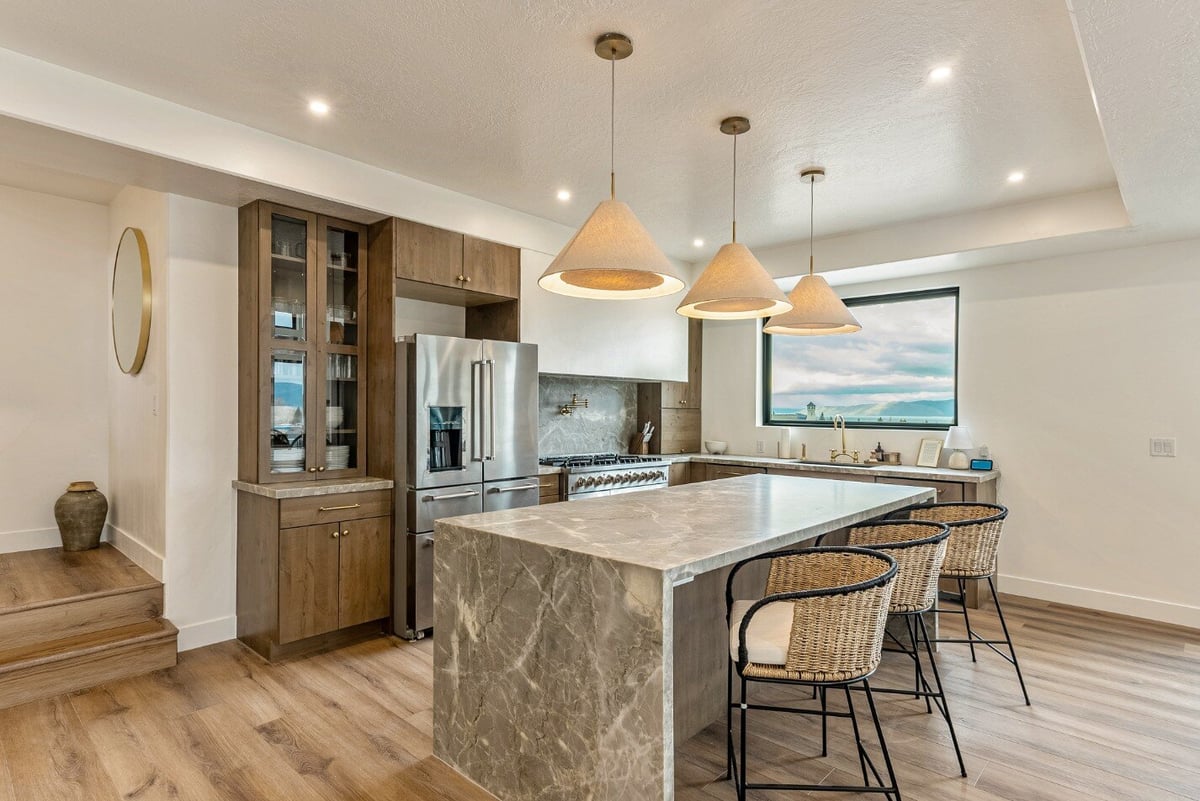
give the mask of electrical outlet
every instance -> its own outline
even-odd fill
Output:
[[[762,440],[756,440],[756,454],[763,454],[765,451],[765,442]]]
[[[1153,457],[1176,457],[1176,438],[1152,437],[1150,440],[1150,455]]]

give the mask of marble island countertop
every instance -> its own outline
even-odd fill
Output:
[[[436,525],[465,529],[661,571],[672,580],[682,580],[816,535],[933,498],[933,490],[900,486],[764,475],[753,475],[566,503],[562,503],[450,518]]]

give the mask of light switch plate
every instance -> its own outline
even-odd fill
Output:
[[[1176,457],[1176,438],[1152,437],[1150,440],[1150,455],[1153,457]]]
[[[765,444],[763,440],[756,440],[756,453],[760,454],[764,453],[765,448]]]

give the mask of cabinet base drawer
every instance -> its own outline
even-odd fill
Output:
[[[322,524],[341,521],[391,515],[392,492],[388,490],[374,490],[372,491],[283,499],[279,503],[279,528],[287,528]]]

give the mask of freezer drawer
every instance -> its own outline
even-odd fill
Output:
[[[411,609],[411,627],[414,632],[420,632],[433,628],[434,544],[434,534],[415,534],[408,537],[413,573],[410,586],[413,595]]]
[[[424,533],[433,531],[435,521],[442,518],[483,512],[483,498],[482,485],[461,485],[459,486],[408,491],[407,515],[408,531],[412,533]]]
[[[529,478],[497,482],[489,482],[484,484],[484,511],[487,512],[538,505],[540,501],[540,485],[536,476]]]

